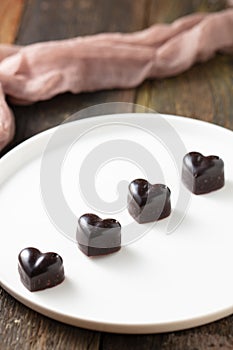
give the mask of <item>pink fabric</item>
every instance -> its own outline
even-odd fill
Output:
[[[9,141],[13,138],[15,129],[14,117],[10,109],[6,103],[4,94],[0,83],[0,150],[4,148]]]
[[[198,13],[180,18],[170,25],[160,24],[155,25],[145,30],[129,34],[113,33],[82,37],[59,41],[54,41],[34,44],[24,47],[4,45],[0,45],[0,80],[4,93],[8,95],[12,102],[19,104],[29,104],[36,101],[48,99],[60,93],[67,91],[75,93],[105,89],[135,87],[147,78],[162,78],[176,75],[188,69],[196,62],[203,62],[213,57],[216,52],[233,53],[233,8],[221,12],[208,14]],[[0,149],[4,147],[11,139],[14,129],[12,115],[4,101],[3,91],[0,91],[1,99],[0,112]],[[1,128],[5,124],[5,135]]]

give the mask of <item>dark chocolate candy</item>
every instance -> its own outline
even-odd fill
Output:
[[[85,214],[78,219],[78,225],[76,235],[77,242],[79,247],[82,252],[88,256],[95,256],[109,254],[120,250],[121,246],[121,225],[117,220],[113,219],[107,219],[103,220],[96,215],[92,214]]]
[[[22,250],[18,257],[18,269],[20,276],[21,280],[25,287],[31,291],[41,290],[55,286],[61,283],[65,278],[64,274],[63,261],[61,257],[57,254],[52,252],[45,253],[41,253],[38,249],[30,247]]]
[[[131,216],[139,223],[145,223],[157,221],[162,219],[170,215],[171,211],[170,194],[171,194],[170,189],[165,185],[161,184],[157,184],[151,185],[147,180],[141,179],[136,179],[130,183],[129,187],[128,200],[128,210]]]
[[[190,191],[195,194],[203,194],[220,189],[224,186],[224,164],[223,160],[218,157],[213,155],[204,157],[201,153],[195,152],[190,152],[183,157],[182,178],[183,182]]]

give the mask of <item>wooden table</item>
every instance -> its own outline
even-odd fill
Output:
[[[151,81],[146,82],[136,89],[105,91],[75,95],[68,93],[45,102],[41,102],[25,107],[12,106],[16,117],[17,129],[15,139],[5,152],[20,142],[41,131],[59,124],[71,114],[88,106],[105,102],[134,102],[152,108],[159,112],[176,114],[208,121],[233,129],[233,57],[219,55],[207,63],[196,65],[187,72],[174,78]],[[130,32],[142,29],[157,22],[170,22],[180,16],[197,11],[213,11],[223,9],[225,1],[211,0],[136,0],[16,0],[0,0],[0,38],[1,42],[24,44],[45,40],[69,38],[80,35],[114,31]],[[202,349],[233,349],[233,315],[208,325],[189,330],[171,333],[150,335],[119,335],[96,332],[72,327],[52,320],[32,311],[15,300],[3,290],[0,290],[0,350],[13,349],[49,349],[116,350],[132,349],[136,350],[151,349],[183,349],[187,350]]]

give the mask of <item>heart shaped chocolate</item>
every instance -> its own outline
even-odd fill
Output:
[[[113,219],[102,219],[98,216],[93,214],[88,213],[81,216],[78,221],[78,225],[76,233],[76,238],[79,247],[82,252],[88,256],[95,256],[109,254],[120,250],[121,246],[121,225],[117,220]]]
[[[224,164],[223,160],[218,157],[213,155],[209,156],[205,156],[198,152],[190,152],[184,156],[183,161],[182,174],[182,178],[183,182],[189,190],[195,194],[204,194],[219,189],[223,187],[225,182],[224,179]]]
[[[52,252],[42,253],[36,248],[28,247],[21,251],[18,257],[18,269],[20,276],[21,280],[25,287],[31,291],[35,291],[44,289],[52,287],[57,285],[61,283],[64,279],[64,274],[63,261],[61,257],[57,254]]]
[[[143,179],[136,179],[130,183],[129,187],[128,200],[128,210],[131,216],[139,223],[144,223],[157,221],[162,219],[170,215],[171,211],[170,195],[171,195],[170,189],[164,184],[157,184],[151,185],[147,180]]]

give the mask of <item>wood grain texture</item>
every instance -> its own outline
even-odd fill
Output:
[[[176,114],[199,119],[215,123],[233,129],[233,60],[232,56],[219,55],[208,62],[196,65],[186,72],[176,77],[145,82],[138,90],[136,101],[139,104],[145,105],[161,113]],[[150,13],[148,20],[148,25],[159,22],[165,22],[169,23],[179,17],[195,11],[206,12],[223,9],[225,1],[203,1],[199,0],[187,1],[155,1],[151,0]]]
[[[188,330],[161,334],[149,335],[127,335],[105,334],[102,337],[102,345],[101,350],[119,350],[117,349],[126,350],[167,350],[233,350],[233,316],[221,320],[204,326],[203,326]]]
[[[196,65],[188,71],[174,78],[150,81],[146,82],[136,90],[119,90],[78,95],[64,94],[47,101],[42,102],[26,107],[18,107],[12,106],[16,116],[17,130],[15,139],[9,148],[34,134],[58,124],[67,119],[70,114],[92,105],[107,102],[135,102],[154,109],[162,113],[172,113],[214,122],[233,129],[233,62],[232,57],[219,55],[207,63]],[[42,316],[24,306],[0,289],[0,350],[25,349],[50,349],[67,350],[71,349],[92,350],[191,350],[226,350],[233,349],[233,315],[208,325],[185,331],[151,335],[117,335],[90,331],[68,326]],[[66,0],[62,1],[48,0],[28,0],[19,32],[17,38],[17,44],[28,44],[37,41],[59,39],[105,31],[123,31],[128,32],[141,29],[157,22],[170,22],[183,15],[196,11],[212,11],[221,9],[224,5],[224,1],[219,0],[174,0],[141,0],[137,1],[127,0]]]
[[[230,56],[219,55],[208,62],[196,65],[186,72],[176,77],[145,82],[142,86],[137,89],[136,103],[144,105],[161,113],[176,114],[216,123],[223,126],[233,129],[233,58]],[[142,336],[137,343],[144,344],[146,349],[176,350],[206,350],[233,349],[233,316],[204,326],[189,330],[172,333],[168,333],[161,335]],[[157,1],[151,0],[150,13],[148,17],[148,25],[159,22],[170,22],[179,17],[195,11],[204,11],[206,12],[220,10],[224,7],[225,1],[172,1],[167,0],[161,1]],[[126,341],[124,346],[123,338],[119,336],[105,336],[103,343],[107,346],[103,349],[134,349],[133,338],[129,337]]]
[[[69,349],[73,350],[77,349],[88,350],[95,350],[99,349],[99,334],[96,332],[90,332],[86,330],[73,327],[56,322],[37,313],[32,311],[5,293],[2,289],[0,293],[1,300],[0,327],[0,346],[1,350],[10,350],[17,349],[21,350],[48,349]]]
[[[144,25],[144,10],[146,1],[142,0],[135,5],[131,0],[118,0],[110,4],[109,0],[93,0],[49,1],[34,0],[27,2],[17,39],[17,44],[27,44],[38,41],[69,38],[79,35],[91,34],[103,31],[124,31],[128,32],[141,29]],[[67,326],[36,313],[16,301],[1,289],[0,298],[1,302],[0,325],[0,350],[25,349],[45,349],[68,350],[72,349],[93,350],[99,349],[100,343],[100,333],[88,331],[73,327]],[[109,102],[134,102],[135,90],[106,91],[96,93],[75,95],[67,93],[54,98],[49,101],[45,101],[26,107],[20,107],[12,106],[16,119],[16,135],[14,140],[5,152],[25,139],[41,131],[61,123],[74,113],[86,107],[97,104]]]
[[[23,9],[25,0],[1,0],[0,5],[0,43],[13,43],[16,37],[18,30],[19,24]]]
[[[120,0],[116,1],[100,0],[95,1],[89,0],[66,0],[62,1],[38,0],[29,1],[25,9],[21,25],[17,39],[18,44],[24,45],[44,40],[50,40],[70,38],[75,36],[84,35],[102,32],[110,32],[114,31],[129,32],[142,29],[145,25],[145,10],[148,0],[141,0],[137,3],[130,0]],[[68,93],[58,96],[48,101],[40,102],[28,107],[20,107],[12,106],[16,119],[16,136],[13,142],[4,150],[4,154],[11,148],[23,140],[43,130],[59,124],[65,120],[72,114],[89,106],[97,104],[115,102],[134,102],[135,96],[135,90],[131,89],[125,90],[101,91],[100,92],[75,95]]]
[[[130,0],[109,1],[103,0],[64,0],[60,1],[40,0],[29,0],[24,12],[24,15],[18,38],[18,42],[24,45],[40,41],[44,41],[62,39],[85,35],[89,35],[104,32],[113,32],[117,31],[126,32],[132,32],[141,29],[144,24],[144,11],[148,0],[141,0],[134,3]]]

